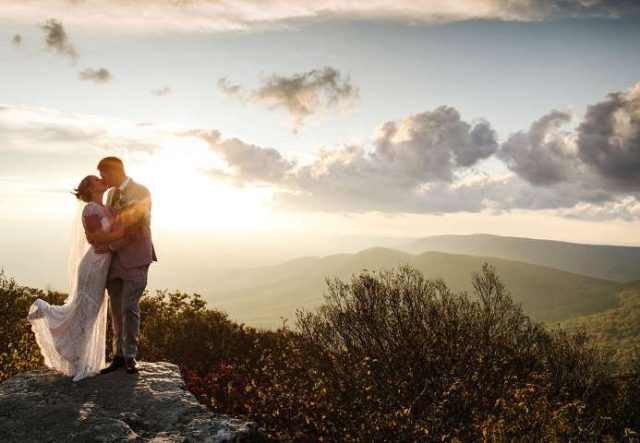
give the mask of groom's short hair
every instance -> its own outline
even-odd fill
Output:
[[[98,164],[97,169],[101,171],[117,171],[125,175],[124,165],[121,159],[114,157],[104,157]]]

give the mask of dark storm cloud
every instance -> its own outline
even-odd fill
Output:
[[[62,23],[55,19],[51,18],[43,25],[41,27],[45,33],[45,37],[46,49],[52,52],[67,56],[75,63],[77,61],[78,55],[68,36],[68,35]]]

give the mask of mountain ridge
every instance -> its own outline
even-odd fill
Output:
[[[489,234],[471,234],[469,235],[447,235],[427,237],[398,244],[396,248],[405,252],[416,253],[427,251],[436,251],[477,256],[494,257],[540,265],[589,276],[625,283],[640,279],[640,247],[628,246],[587,244],[553,240],[500,236]]]

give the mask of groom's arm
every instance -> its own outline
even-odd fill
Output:
[[[135,203],[129,211],[123,211],[122,218],[125,233],[123,237],[109,242],[108,246],[110,250],[115,252],[132,242],[138,239],[139,235],[135,232],[131,232],[132,228],[144,218],[149,218],[151,209],[151,197],[149,192],[146,188],[141,187],[140,194],[141,198],[135,201]]]

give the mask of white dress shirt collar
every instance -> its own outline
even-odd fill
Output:
[[[118,190],[123,191],[126,189],[126,188],[130,183],[132,181],[130,177],[126,177],[124,181],[117,187]]]

